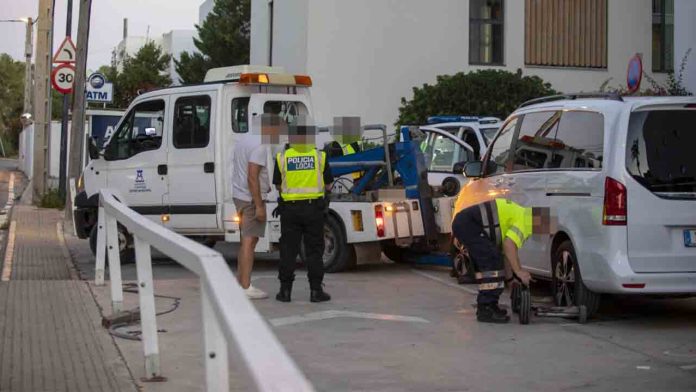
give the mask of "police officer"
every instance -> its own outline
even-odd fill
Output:
[[[314,144],[315,127],[307,125],[295,125],[289,127],[289,146],[284,152],[277,153],[273,181],[280,193],[279,207],[281,226],[279,278],[281,288],[275,299],[282,302],[290,302],[296,261],[300,248],[300,241],[304,241],[311,302],[322,302],[331,300],[330,295],[323,291],[322,283],[324,272],[323,260],[324,244],[324,227],[329,200],[325,195],[333,181],[325,153],[317,150]]]
[[[476,269],[476,277],[479,284],[479,291],[477,299],[477,320],[481,322],[506,323],[510,319],[506,311],[498,306],[498,300],[504,288],[506,266],[503,257],[507,260],[512,273],[527,286],[532,278],[528,271],[521,268],[518,251],[531,234],[549,232],[548,209],[544,209],[524,207],[505,199],[496,199],[463,209],[456,214],[452,224],[452,232],[455,238],[468,249],[470,258]]]

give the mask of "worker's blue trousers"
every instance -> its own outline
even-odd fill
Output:
[[[491,239],[484,229],[481,210],[477,204],[458,212],[452,224],[452,232],[454,237],[467,248],[471,262],[475,266],[479,283],[479,291],[477,299],[477,304],[497,304],[500,296],[504,290],[503,283],[505,278],[503,256],[493,239]]]

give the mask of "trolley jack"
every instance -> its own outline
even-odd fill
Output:
[[[577,319],[580,324],[587,323],[587,309],[585,305],[575,306],[545,306],[532,304],[531,299],[531,292],[528,286],[516,280],[512,281],[511,298],[511,306],[512,312],[518,314],[518,320],[520,324],[529,324],[530,320],[530,316],[533,310],[536,317],[552,317],[572,319]]]

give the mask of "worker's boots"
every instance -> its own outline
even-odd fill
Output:
[[[332,297],[321,288],[318,289],[310,291],[310,301],[314,303],[321,302],[325,302],[330,300],[331,298]]]
[[[288,284],[282,283],[281,284],[280,290],[276,296],[276,300],[280,301],[281,302],[291,302],[291,298],[292,284]]]
[[[479,304],[477,307],[477,319],[479,322],[496,323],[505,323],[509,322],[510,318],[507,314],[507,311],[499,307],[498,304]]]

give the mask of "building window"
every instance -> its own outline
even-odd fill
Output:
[[[607,68],[607,0],[526,0],[525,9],[525,64],[530,65],[568,67],[595,68]]]
[[[495,65],[504,65],[504,13],[503,0],[470,0],[469,60],[470,64]]]
[[[674,0],[653,0],[652,3],[652,68],[653,72],[666,72],[673,71],[674,57]]]

